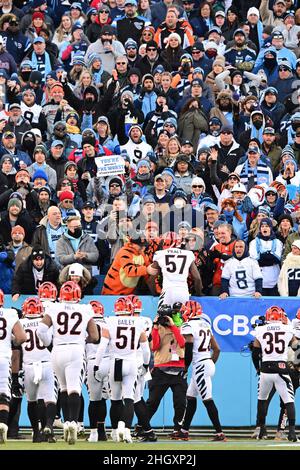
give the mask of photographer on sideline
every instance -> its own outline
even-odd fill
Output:
[[[185,340],[183,336],[180,332],[180,327],[183,322],[176,309],[175,311],[168,305],[162,305],[158,311],[153,323],[151,349],[154,353],[154,367],[151,373],[153,378],[149,383],[149,397],[147,401],[147,405],[149,410],[149,420],[155,414],[163,397],[168,389],[171,388],[173,395],[174,416],[173,420],[174,424],[174,430],[170,437],[174,438],[181,427],[179,423],[181,422],[184,416],[186,401],[187,382],[186,377],[184,355]]]

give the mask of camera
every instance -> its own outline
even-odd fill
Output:
[[[251,324],[252,328],[255,329],[256,327],[263,326],[266,324],[266,320],[265,316],[259,316],[257,320],[256,320],[254,324]]]
[[[164,305],[160,306],[157,313],[158,315],[157,323],[162,326],[169,326],[169,318],[166,317],[172,317],[173,310],[170,305],[162,304]]]

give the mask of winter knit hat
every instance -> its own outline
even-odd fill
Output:
[[[62,202],[64,200],[69,199],[74,200],[74,193],[68,190],[64,190],[66,191],[62,191],[59,196],[59,201]]]
[[[149,161],[145,159],[142,159],[138,161],[137,165],[137,169],[138,169],[142,166],[147,166],[147,167],[150,171],[150,163]]]
[[[261,229],[262,225],[266,225],[265,224],[269,226],[272,231],[273,229],[273,225],[271,219],[266,217],[267,218],[264,218],[261,220],[259,228]]]
[[[283,149],[281,153],[281,158],[284,155],[288,154],[293,161],[295,157],[295,155],[293,149],[290,145],[286,145]]]
[[[35,171],[32,177],[32,180],[34,183],[35,179],[40,178],[44,179],[47,183],[48,181],[48,177],[44,170],[39,169]]]
[[[292,216],[289,214],[283,214],[279,216],[278,221],[278,225],[284,220],[288,220],[290,223],[292,228],[294,226],[294,222]]]
[[[14,197],[10,199],[7,206],[8,210],[9,210],[12,205],[16,206],[20,209],[22,209],[22,201],[21,203],[20,199]]]

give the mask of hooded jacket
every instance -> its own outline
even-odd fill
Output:
[[[91,236],[87,234],[83,233],[79,240],[78,250],[82,251],[87,253],[87,258],[83,260],[77,260],[75,257],[75,252],[71,243],[70,239],[65,234],[60,237],[56,244],[56,258],[58,262],[61,266],[65,266],[76,262],[80,262],[91,274],[92,270],[92,265],[96,265],[99,257],[99,253]]]
[[[21,263],[14,276],[12,286],[12,295],[17,294],[27,294],[36,295],[37,293],[33,271],[33,263],[31,257],[28,257],[25,261]],[[56,284],[58,279],[59,271],[57,266],[55,262],[51,259],[49,255],[45,255],[45,260],[42,283],[47,281]]]
[[[278,284],[278,289],[280,296],[300,296],[300,259],[299,255],[294,255],[293,253],[289,253],[286,258],[283,264],[279,275]]]

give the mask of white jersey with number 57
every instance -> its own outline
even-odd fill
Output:
[[[68,303],[54,303],[45,309],[45,313],[51,318],[53,326],[53,346],[64,344],[78,344],[84,347],[87,333],[87,327],[88,323],[94,314],[92,307],[88,304]]]
[[[211,358],[211,341],[213,334],[210,325],[204,320],[200,318],[193,318],[186,323],[181,326],[181,335],[193,335],[193,357],[192,362],[194,363],[200,360]]]
[[[106,317],[106,328],[108,329],[110,337],[110,349],[111,357],[115,358],[136,360],[136,356],[139,343],[139,339],[142,332],[144,332],[145,323],[144,318],[128,316],[122,315],[123,316]]]
[[[161,250],[157,251],[154,255],[153,261],[156,261],[161,269],[163,276],[163,288],[164,290],[171,287],[187,287],[187,279],[189,274],[189,270],[192,263],[195,259],[193,252],[189,250],[184,250],[177,248],[169,248],[171,249]]]
[[[262,352],[262,362],[271,361],[287,361],[288,347],[290,342],[293,337],[293,332],[291,326],[283,324],[280,322],[271,322],[256,329],[256,338],[259,342],[261,346]]]

